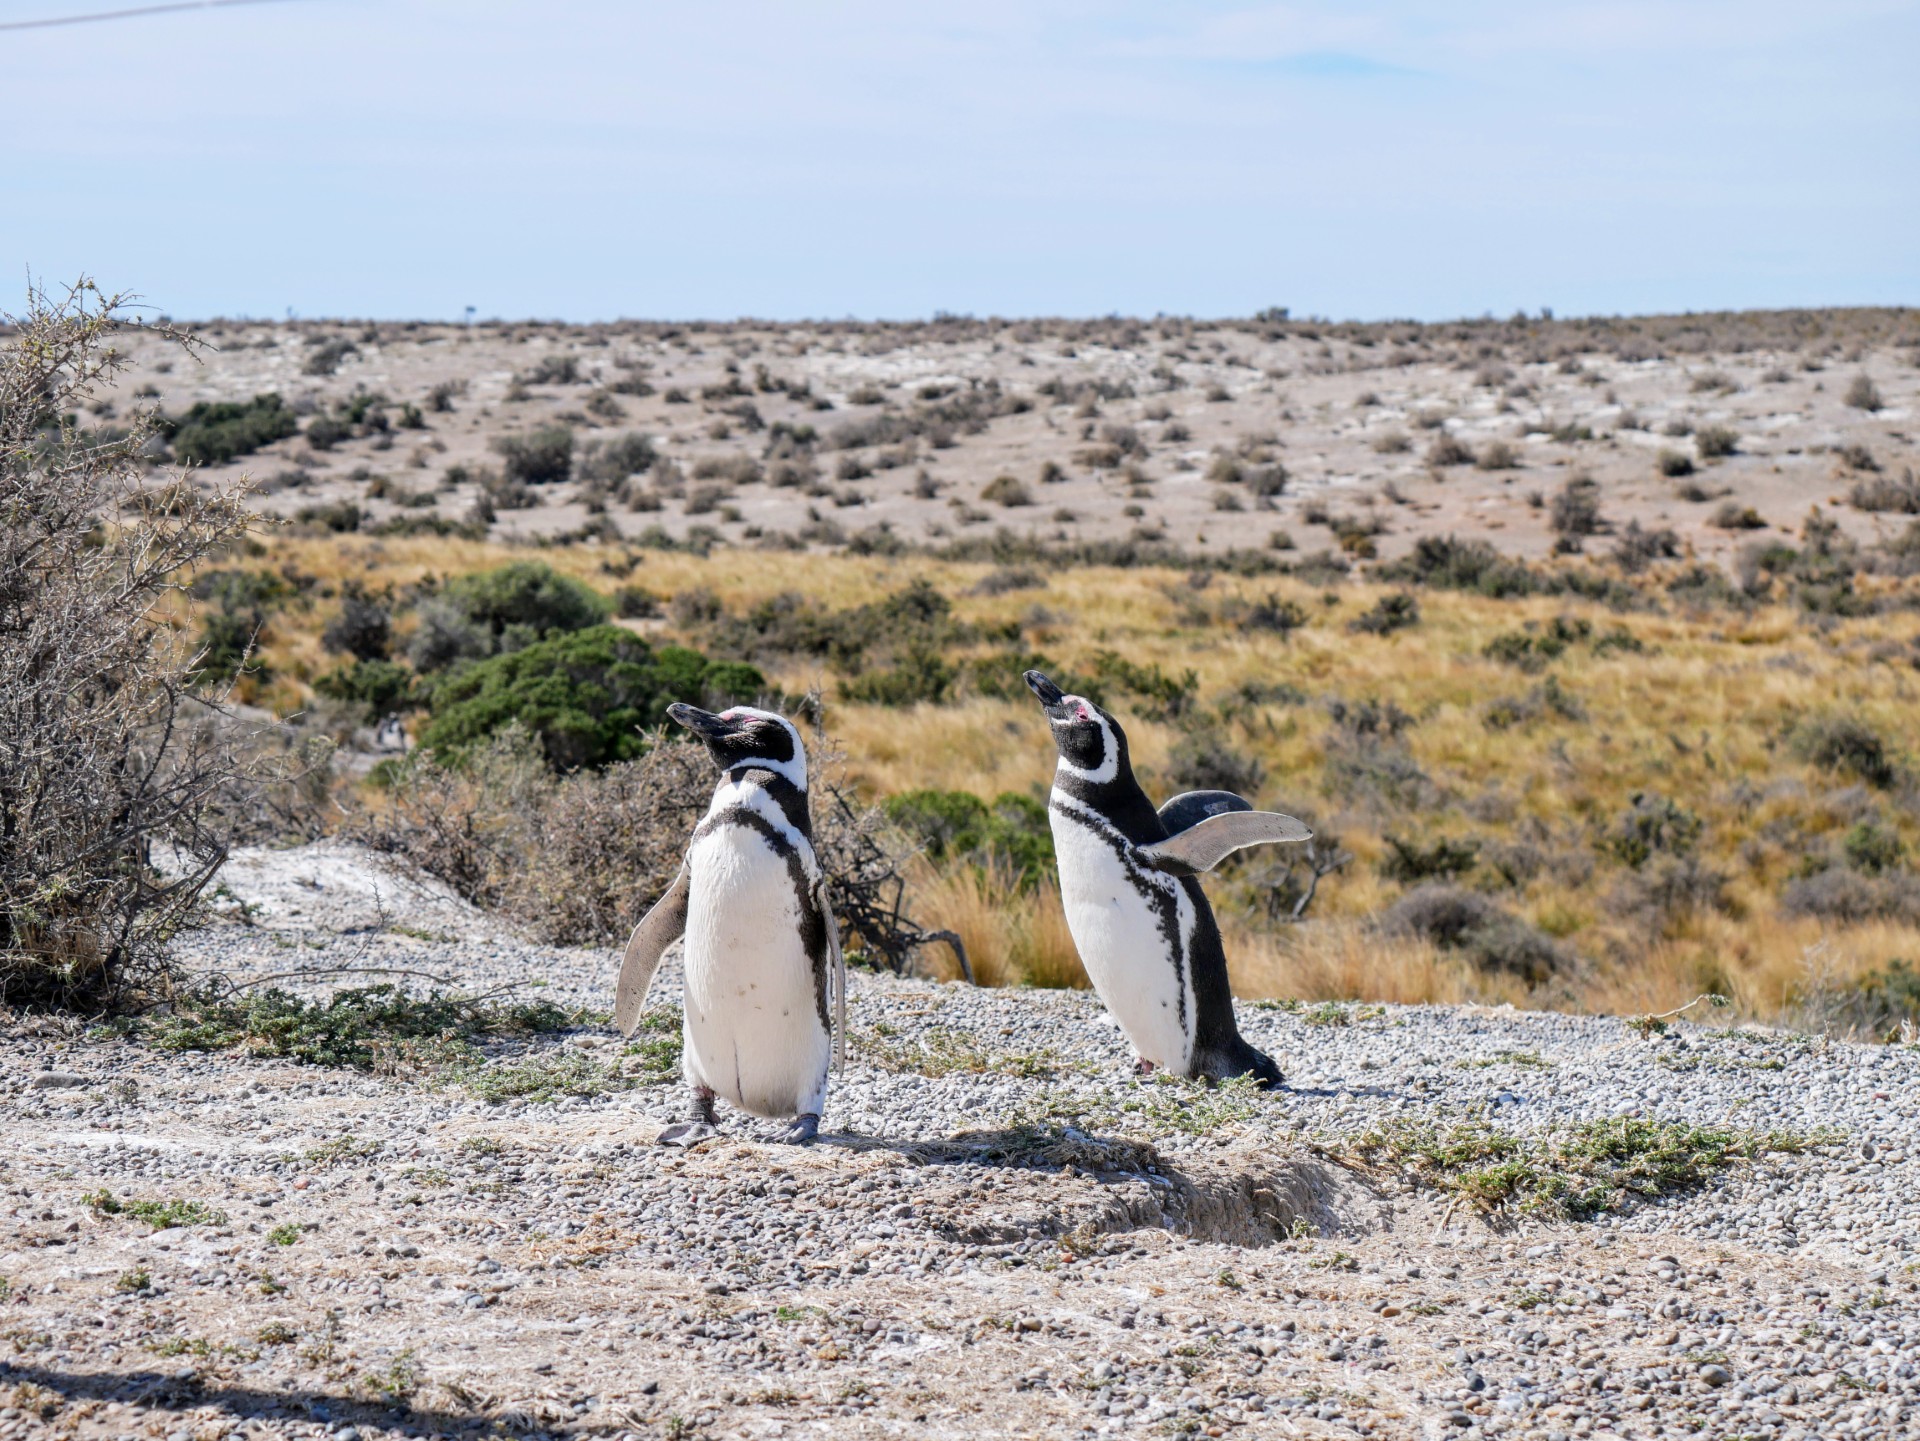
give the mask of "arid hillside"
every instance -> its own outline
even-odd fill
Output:
[[[271,490],[270,509],[340,529],[464,525],[499,536],[666,536],[771,547],[979,543],[1001,528],[1030,541],[1161,543],[1202,553],[1249,548],[1396,557],[1423,534],[1485,534],[1516,555],[1539,557],[1631,523],[1674,535],[1679,550],[1726,563],[1743,542],[1799,527],[1809,506],[1824,507],[1862,542],[1920,503],[1910,482],[1920,314],[1902,310],[1837,310],[1600,320],[1337,325],[1269,317],[1243,322],[942,320],[920,325],[382,325],[206,323],[198,363],[162,344],[135,344],[123,406],[153,403],[178,416],[194,405],[277,395],[286,412],[264,425],[229,425],[225,440],[190,439],[183,458],[249,467]],[[248,455],[230,439],[266,440]]]

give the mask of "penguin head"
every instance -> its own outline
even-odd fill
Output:
[[[771,712],[741,705],[716,714],[682,702],[668,707],[668,716],[699,736],[722,772],[751,766],[773,771],[802,788],[806,785],[806,754],[797,728],[787,718]]]
[[[1129,769],[1126,738],[1118,722],[1087,698],[1063,693],[1046,675],[1034,669],[1023,674],[1047,715],[1063,767],[1086,780],[1097,783],[1111,781]]]

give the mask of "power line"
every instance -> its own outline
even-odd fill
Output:
[[[180,11],[278,2],[278,0],[180,0],[180,3],[163,3],[119,10],[14,22],[0,22],[0,31],[14,31],[57,27],[138,17]]]

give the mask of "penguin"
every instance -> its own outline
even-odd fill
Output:
[[[717,714],[686,704],[674,704],[667,714],[701,738],[722,774],[705,817],[695,830],[677,879],[635,927],[623,957],[616,993],[615,1024],[632,1036],[663,952],[684,933],[683,1074],[691,1090],[690,1119],[661,1133],[662,1144],[691,1145],[715,1133],[715,1096],[755,1116],[791,1119],[785,1140],[804,1145],[817,1136],[831,1060],[844,1061],[846,971],[826,881],[812,846],[805,753],[797,727],[776,713],[740,706]]]
[[[1068,695],[1038,670],[1023,676],[1047,714],[1059,756],[1049,807],[1063,905],[1070,932],[1096,990],[1136,1049],[1142,1074],[1158,1068],[1209,1082],[1250,1074],[1263,1089],[1281,1086],[1284,1077],[1272,1059],[1246,1042],[1237,1030],[1222,939],[1198,877],[1236,849],[1256,844],[1310,840],[1312,832],[1295,818],[1253,809],[1245,799],[1226,791],[1195,791],[1175,796],[1156,812],[1131,771],[1125,732],[1112,716],[1083,697]]]

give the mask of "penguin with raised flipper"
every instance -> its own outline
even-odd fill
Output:
[[[1159,1067],[1187,1077],[1217,1080],[1248,1074],[1268,1088],[1284,1080],[1273,1060],[1243,1040],[1237,1029],[1222,939],[1197,876],[1246,845],[1311,840],[1312,831],[1293,817],[1254,810],[1245,799],[1226,791],[1184,792],[1156,811],[1132,774],[1124,731],[1110,715],[1083,697],[1068,695],[1038,670],[1024,676],[1043,706],[1060,756],[1049,803],[1063,907],[1077,950],[1098,993],[1134,1046],[1143,1072]]]
[[[716,1095],[755,1116],[792,1119],[786,1140],[806,1144],[817,1135],[831,1062],[844,1060],[846,971],[824,876],[811,844],[805,751],[795,725],[777,714],[744,706],[716,713],[678,703],[667,714],[702,738],[723,775],[673,885],[637,925],[625,952],[616,992],[615,1022],[626,1035],[633,1034],[664,950],[684,933],[683,1072],[693,1094],[690,1119],[661,1133],[661,1143],[690,1145],[714,1133]]]

